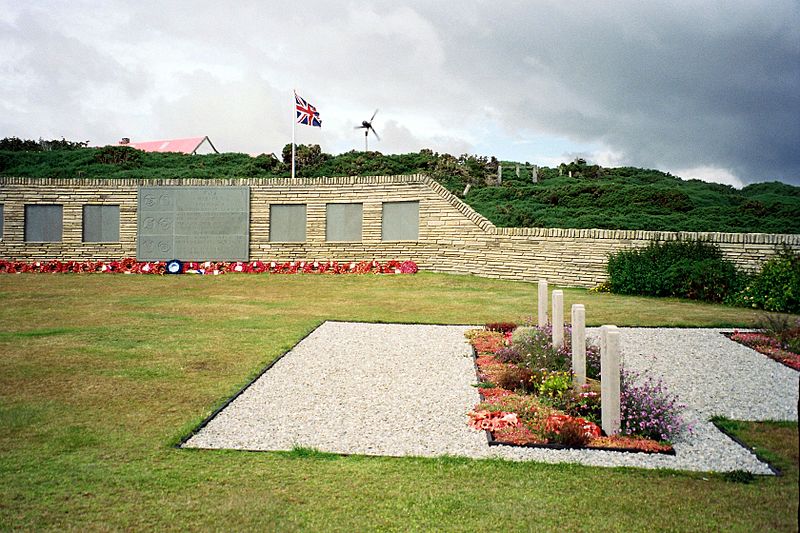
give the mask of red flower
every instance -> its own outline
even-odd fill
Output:
[[[576,422],[580,424],[588,437],[600,437],[601,433],[600,427],[593,423],[579,417],[573,417],[563,414],[553,414],[546,419],[545,426],[545,431],[559,434],[562,426],[568,422]]]
[[[418,272],[418,268],[415,262],[408,260],[410,261],[405,261],[400,265],[400,269],[401,273],[408,274],[414,274]]]
[[[355,273],[412,273],[417,271],[416,266],[412,261],[401,262],[392,259],[384,264],[374,261],[339,263],[334,261],[292,262],[279,263],[273,262],[266,264],[260,261],[245,262],[183,262],[183,272],[192,272],[204,274],[222,274],[228,272],[255,273],[330,273],[334,274]],[[0,260],[0,273],[41,272],[83,272],[165,274],[166,264],[160,261],[148,262],[138,262],[133,258],[125,258],[120,261],[72,261],[62,262],[57,260],[32,262]]]
[[[519,425],[519,421],[516,414],[500,411],[492,412],[484,410],[478,410],[468,412],[469,420],[469,426],[479,430],[495,431],[508,426],[514,427]]]
[[[120,263],[120,270],[124,272],[130,272],[135,268],[137,264],[135,259],[131,258],[124,258]]]

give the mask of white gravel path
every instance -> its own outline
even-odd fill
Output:
[[[472,326],[441,326],[326,322],[304,339],[186,443],[184,447],[260,450],[289,450],[298,445],[336,453],[399,456],[437,456],[446,454],[482,458],[498,457],[507,459],[705,471],[747,470],[759,474],[771,474],[767,466],[715,428],[707,419],[715,414],[746,420],[797,420],[798,373],[723,337],[716,329],[620,328],[623,359],[628,368],[653,370],[691,407],[690,416],[698,419],[695,433],[675,444],[676,456],[625,453],[594,450],[552,450],[488,445],[484,433],[468,429],[466,414],[479,400],[471,351],[462,333]]]

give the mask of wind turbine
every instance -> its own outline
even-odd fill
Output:
[[[362,121],[361,125],[354,128],[355,129],[365,129],[365,151],[368,151],[368,135],[371,130],[376,138],[380,140],[379,136],[372,125],[372,123],[379,109],[376,109],[371,118],[367,121]]]

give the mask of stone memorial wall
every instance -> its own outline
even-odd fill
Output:
[[[55,259],[110,260],[128,257],[171,259],[168,255],[192,252],[188,255],[219,254],[217,259],[346,261],[412,259],[424,270],[530,281],[545,279],[564,285],[591,287],[606,279],[607,254],[626,248],[644,246],[653,239],[700,238],[716,243],[727,258],[752,271],[786,245],[800,252],[800,235],[712,233],[682,233],[617,230],[537,228],[498,228],[426,175],[405,176],[277,179],[167,180],[36,179],[0,177],[0,212],[3,216],[0,258],[15,260]],[[25,240],[26,206],[34,205],[61,205],[61,240]],[[98,242],[84,240],[83,215],[85,205],[118,206],[118,241]],[[195,210],[175,207],[162,211],[158,205],[142,205],[140,191],[178,191]],[[149,248],[144,239],[172,234],[174,249],[160,252],[157,241]],[[360,239],[352,240],[359,228],[353,217],[359,209],[340,204],[360,204],[361,221]],[[203,200],[230,195],[239,200]],[[58,233],[52,230],[46,237],[56,239]],[[329,228],[329,223],[347,225]],[[271,206],[299,206],[283,209]],[[105,225],[103,232],[114,232]]]

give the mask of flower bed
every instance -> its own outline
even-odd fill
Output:
[[[293,274],[297,273],[316,274],[412,274],[418,271],[417,265],[412,261],[402,262],[393,260],[383,263],[375,261],[353,262],[318,261],[268,262],[257,261],[247,262],[187,262],[182,264],[182,272],[188,273],[218,275],[231,272],[248,273]],[[108,273],[165,274],[167,263],[158,261],[154,262],[138,262],[131,257],[118,261],[41,261],[29,262],[0,260],[0,273]]]
[[[599,349],[592,344],[587,344],[587,384],[579,388],[574,387],[571,365],[571,348],[567,343],[559,350],[554,349],[550,340],[551,328],[501,326],[495,323],[480,329],[469,330],[466,335],[473,347],[481,402],[468,413],[469,427],[487,432],[490,445],[507,445],[556,448],[587,448],[635,452],[675,454],[671,440],[683,432],[692,430],[679,414],[683,407],[665,388],[661,381],[648,376],[623,370],[621,377],[621,429],[618,435],[605,436],[599,426],[601,419]]]
[[[767,356],[780,363],[796,370],[800,370],[800,355],[789,348],[789,345],[783,343],[775,337],[764,332],[741,332],[734,330],[733,334],[725,334],[732,340],[749,347],[762,354]]]

